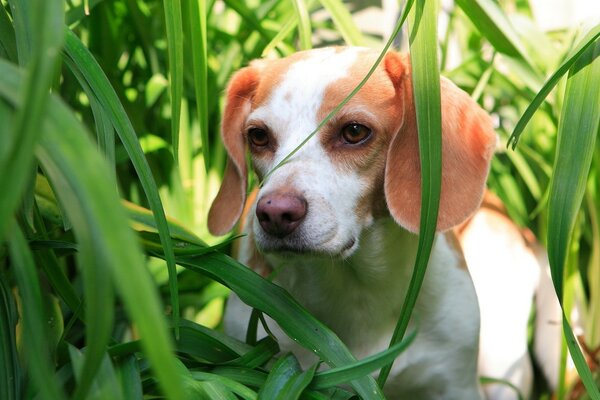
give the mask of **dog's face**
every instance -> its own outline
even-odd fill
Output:
[[[418,231],[420,202],[420,164],[408,58],[391,52],[361,90],[346,104],[305,144],[284,163],[274,170],[361,81],[377,58],[377,53],[361,48],[327,48],[298,53],[285,59],[255,62],[235,75],[230,83],[223,121],[223,138],[229,157],[223,184],[209,215],[209,227],[213,233],[225,233],[234,225],[241,213],[246,191],[246,148],[250,151],[253,167],[260,179],[267,177],[257,196],[253,226],[256,243],[263,251],[287,251],[317,253],[347,257],[358,248],[361,232],[377,218],[391,214],[400,225],[411,231]],[[479,204],[495,139],[488,117],[466,94],[447,81],[442,81],[443,111],[443,173],[442,196],[438,229],[447,229],[467,218]]]

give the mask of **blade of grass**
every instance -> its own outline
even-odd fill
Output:
[[[190,19],[190,38],[193,50],[192,55],[194,79],[194,86],[196,97],[196,104],[200,130],[202,153],[204,161],[205,170],[209,171],[210,150],[209,135],[208,86],[207,22],[206,0],[188,0]]]
[[[136,239],[126,223],[127,219],[116,192],[116,182],[112,179],[107,166],[89,139],[89,135],[74,114],[52,95],[47,105],[47,115],[37,156],[55,188],[60,188],[56,193],[61,202],[70,206],[66,210],[70,216],[80,243],[85,240],[89,244],[82,249],[94,249],[97,258],[104,262],[96,264],[107,268],[132,320],[136,324],[145,351],[163,390],[169,399],[184,399],[180,378],[165,325],[158,297],[147,271]],[[23,80],[22,73],[11,65],[0,59],[0,95],[18,107],[20,99],[16,95]]]
[[[44,332],[46,318],[43,305],[40,284],[31,252],[21,229],[14,221],[8,239],[9,251],[13,266],[12,270],[14,273],[22,304],[22,309],[27,311],[21,314],[23,326],[22,339],[27,345],[25,356],[28,367],[28,372],[31,376],[32,382],[37,390],[37,394],[41,399],[56,400],[65,398],[54,376],[49,350],[49,346],[46,342],[46,336],[40,333]]]
[[[261,388],[258,394],[259,398],[264,399],[271,399],[275,400],[286,399],[293,399],[293,397],[286,397],[287,395],[284,390],[287,383],[302,372],[298,360],[291,354],[289,353],[282,356],[274,365],[268,375],[265,383]]]
[[[34,6],[20,0],[12,0],[10,4],[13,12],[20,63],[28,66],[25,84],[20,88],[24,106],[17,111],[13,121],[13,128],[8,132],[10,149],[0,154],[5,156],[0,161],[0,190],[3,194],[0,198],[0,237],[4,236],[8,223],[26,187],[34,162],[34,149],[41,132],[42,117],[55,69],[56,63],[63,41],[63,35],[60,28],[63,22],[62,2],[58,0],[48,0]]]
[[[492,0],[457,0],[456,3],[468,17],[477,28],[482,35],[492,44],[496,50],[511,57],[524,60],[529,68],[533,69],[534,64],[531,61],[516,31],[499,5]]]
[[[11,21],[5,8],[0,6],[0,48],[3,49],[6,58],[10,61],[15,63],[18,61],[17,54],[15,33],[13,25]]]
[[[342,1],[338,0],[319,0],[321,4],[325,7],[331,16],[334,23],[347,44],[355,46],[359,46],[364,44],[364,39],[360,31],[352,19],[352,15]]]
[[[350,352],[335,334],[311,315],[300,305],[282,288],[264,279],[254,272],[232,259],[222,254],[216,253],[211,253],[198,257],[184,257],[178,258],[178,263],[186,268],[208,276],[229,287],[247,304],[262,311],[276,320],[281,328],[288,336],[319,356],[332,367],[345,365],[356,361]],[[381,399],[382,393],[371,376],[364,376],[350,383],[359,395],[365,399]]]
[[[305,50],[312,48],[312,42],[311,38],[312,32],[310,20],[306,4],[304,0],[291,0],[295,10],[296,14],[296,18],[298,22],[298,28],[300,44],[300,49]]]
[[[9,400],[16,400],[21,399],[21,392],[22,378],[17,351],[16,334],[16,326],[19,317],[13,295],[5,279],[4,274],[0,274],[0,366],[2,366],[2,371],[0,371],[0,397]]]
[[[383,351],[358,361],[355,363],[343,367],[333,368],[329,370],[317,373],[310,387],[314,389],[322,389],[345,383],[354,379],[371,373],[394,361],[397,356],[409,347],[417,335],[416,329],[406,338],[394,344],[387,349]]]
[[[126,150],[137,173],[157,223],[157,228],[165,253],[169,276],[169,282],[173,324],[178,333],[179,307],[177,280],[173,249],[165,214],[154,178],[132,125],[119,99],[103,71],[88,50],[74,33],[66,29],[65,51],[67,56],[71,58],[90,86],[101,104],[109,116]]]
[[[410,15],[411,26],[409,39],[411,52],[412,80],[417,122],[421,168],[421,184],[422,190],[419,241],[414,269],[397,325],[391,340],[390,346],[401,340],[405,333],[424,278],[436,230],[441,188],[441,120],[440,75],[437,54],[437,20],[439,4],[436,0],[426,0],[422,2],[417,2]],[[392,366],[391,362],[381,370],[378,380],[380,387],[384,386]]]
[[[169,74],[171,105],[171,127],[173,154],[177,165],[179,146],[179,133],[182,97],[183,93],[183,33],[181,7],[181,0],[164,0],[164,7],[169,65]]]
[[[245,400],[257,400],[257,393],[253,391],[237,381],[229,378],[218,375],[218,374],[193,371],[192,370],[191,374],[193,378],[198,380],[205,381],[213,381],[218,382],[240,397]]]
[[[548,209],[548,253],[553,283],[559,300],[563,306],[563,275],[571,236],[584,194],[600,121],[600,91],[589,89],[600,87],[600,42],[589,48],[579,57],[570,70],[565,91],[565,95],[558,132],[558,142],[552,177]],[[600,393],[567,319],[563,308],[563,327],[568,347],[580,377],[590,397],[594,400],[600,400]]]
[[[600,24],[589,31],[585,36],[573,49],[568,57],[564,60],[560,66],[548,79],[529,105],[515,127],[507,143],[507,147],[512,146],[513,151],[516,147],[520,137],[524,129],[534,114],[551,91],[558,83],[565,73],[567,73],[573,65],[584,52],[597,41],[600,36]]]

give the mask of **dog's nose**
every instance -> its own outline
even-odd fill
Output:
[[[264,231],[279,238],[283,238],[293,232],[300,224],[306,215],[307,211],[307,203],[304,198],[296,194],[289,194],[273,193],[275,194],[265,195],[257,202],[256,213],[258,220]]]

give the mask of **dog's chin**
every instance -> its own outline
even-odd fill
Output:
[[[257,239],[256,243],[261,252],[270,255],[277,256],[281,258],[305,256],[310,257],[316,257],[339,258],[344,259],[348,258],[355,252],[358,247],[358,240],[355,238],[350,238],[346,241],[339,244],[329,242],[321,244],[308,243],[302,240],[290,240],[275,238],[262,237]]]

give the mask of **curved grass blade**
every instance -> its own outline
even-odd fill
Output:
[[[435,236],[441,189],[441,119],[440,76],[437,55],[437,20],[439,4],[436,0],[427,0],[423,2],[417,2],[411,13],[410,47],[411,51],[412,77],[413,90],[417,122],[421,168],[421,184],[422,190],[419,241],[415,264],[407,292],[395,330],[391,340],[390,346],[401,340],[406,331],[424,278]],[[380,387],[384,386],[392,366],[391,362],[381,370],[378,380]]]
[[[179,146],[179,134],[182,98],[183,94],[183,32],[181,8],[181,0],[164,0],[164,8],[169,66],[171,109],[171,122],[172,144],[174,158],[177,165]]]
[[[345,365],[356,361],[350,352],[335,334],[310,314],[299,304],[282,288],[262,278],[257,274],[231,258],[219,253],[210,253],[199,257],[181,257],[177,259],[179,264],[189,269],[208,276],[229,287],[247,304],[262,311],[276,320],[284,332],[291,338],[320,357],[332,367]],[[365,399],[381,399],[382,393],[371,376],[364,376],[350,383],[357,393]]]
[[[60,28],[63,23],[63,3],[58,0],[47,0],[35,6],[19,0],[12,0],[10,3],[13,14],[19,62],[28,69],[24,84],[20,87],[23,107],[17,110],[12,122],[13,126],[8,132],[8,149],[0,153],[0,202],[0,237],[4,236],[11,216],[15,210],[29,180],[34,161],[34,149],[41,133],[41,125],[47,99],[54,75],[56,63],[63,43],[63,35]]]
[[[95,94],[98,100],[109,116],[126,150],[137,173],[156,221],[158,231],[165,254],[169,275],[169,282],[171,303],[173,310],[172,318],[177,335],[179,316],[179,305],[177,281],[173,249],[165,214],[152,173],[132,125],[119,99],[103,71],[91,54],[75,34],[66,28],[65,53],[78,68]]]
[[[0,6],[0,49],[8,60],[15,63],[18,61],[17,54],[15,33],[13,25],[11,21],[5,8]]]
[[[524,49],[517,33],[505,14],[495,2],[491,0],[456,0],[456,3],[468,17],[472,23],[476,26],[479,31],[492,45],[496,50],[511,57],[524,60],[529,68],[533,69],[533,64],[530,60],[526,50]]]
[[[399,342],[394,344],[384,351],[365,358],[356,362],[356,363],[340,367],[317,373],[310,387],[314,389],[322,389],[345,383],[354,379],[360,376],[364,376],[373,372],[389,363],[393,362],[397,357],[400,354],[409,347],[417,335],[416,329],[407,337]]]
[[[22,337],[23,343],[27,343],[27,349],[25,355],[28,364],[28,371],[36,388],[39,398],[53,400],[66,398],[55,379],[51,362],[48,343],[46,343],[46,336],[40,333],[45,332],[45,316],[39,280],[32,255],[20,227],[14,222],[8,239],[9,253],[12,261],[14,274],[21,298],[23,312],[21,316],[23,320],[23,330]]]
[[[12,293],[6,281],[4,274],[0,274],[0,363],[3,367],[0,373],[0,398],[10,400],[17,400],[22,398],[21,392],[22,378],[17,351],[16,334],[16,326],[19,318],[15,301]]]
[[[584,194],[600,123],[600,91],[591,89],[600,87],[600,41],[589,48],[579,57],[570,70],[565,91],[565,96],[558,131],[558,142],[551,182],[548,209],[548,253],[553,283],[559,300],[563,306],[563,274],[571,236]],[[563,308],[563,328],[569,350],[581,379],[592,400],[600,400],[600,393],[567,319]]]
[[[195,379],[202,381],[212,381],[217,382],[221,384],[227,388],[233,393],[245,400],[257,400],[257,393],[253,391],[237,381],[229,378],[218,375],[219,374],[192,371],[191,376]]]
[[[507,143],[507,147],[511,146],[513,150],[516,148],[521,134],[531,118],[551,91],[558,83],[563,76],[573,65],[588,48],[596,43],[600,35],[600,25],[597,25],[579,42],[560,66],[544,84],[543,86],[531,102],[516,125]]]
[[[312,47],[312,43],[311,39],[312,33],[310,19],[307,8],[307,6],[304,0],[292,0],[293,5],[296,13],[296,18],[298,22],[298,30],[299,34],[300,46],[301,50],[307,50]]]
[[[194,80],[194,86],[196,97],[196,104],[200,130],[201,141],[205,170],[209,171],[210,150],[209,135],[208,87],[208,65],[207,42],[207,12],[205,0],[187,0],[188,2],[190,17],[190,37],[193,51],[192,56]]]
[[[285,391],[285,387],[295,376],[299,376],[302,372],[298,361],[294,355],[289,353],[282,356],[274,365],[268,375],[265,383],[261,388],[258,394],[258,398],[266,400],[269,399],[277,400],[284,399],[294,399],[294,397],[288,397],[288,395]]]
[[[359,46],[364,44],[364,39],[360,31],[352,19],[352,16],[344,4],[344,3],[338,0],[319,0],[321,4],[325,7],[330,14],[335,25],[347,44],[355,46]]]
[[[182,399],[183,394],[176,366],[157,294],[145,268],[143,258],[135,237],[126,223],[126,216],[115,189],[116,183],[112,179],[105,162],[93,146],[85,129],[70,110],[54,97],[50,97],[47,107],[44,135],[40,140],[37,156],[53,184],[62,187],[57,193],[61,202],[70,206],[66,208],[73,223],[74,229],[80,240],[81,251],[94,251],[99,265],[106,268],[142,338],[142,345],[167,396],[172,399]],[[17,106],[20,99],[15,95],[23,78],[15,67],[0,59],[0,95]]]

